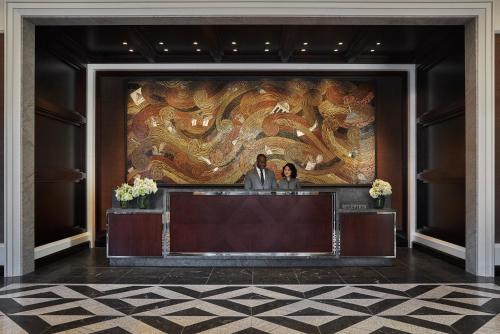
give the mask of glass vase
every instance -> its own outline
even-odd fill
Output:
[[[127,209],[129,206],[129,201],[120,201],[120,207],[123,209]]]
[[[149,205],[149,196],[147,195],[143,195],[145,196],[141,196],[137,197],[137,203],[139,208],[142,209],[147,209]]]
[[[375,207],[376,209],[380,209],[384,208],[385,202],[385,196],[380,196],[375,199]]]

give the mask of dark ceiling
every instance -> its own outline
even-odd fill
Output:
[[[142,62],[157,63],[180,62],[278,62],[365,63],[416,63],[435,48],[450,43],[463,43],[463,26],[346,26],[306,25],[298,26],[263,25],[186,26],[77,26],[37,27],[37,42],[53,48],[64,47],[85,63],[137,63]]]

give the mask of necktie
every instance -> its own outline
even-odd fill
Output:
[[[264,178],[263,169],[260,168],[259,171],[260,169],[260,180],[263,187],[264,184]]]

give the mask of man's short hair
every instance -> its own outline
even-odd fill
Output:
[[[264,157],[267,161],[267,159],[266,155],[261,153],[262,154],[258,154],[256,158],[258,161],[259,157]]]

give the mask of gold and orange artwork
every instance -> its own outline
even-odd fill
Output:
[[[374,88],[371,82],[328,79],[280,78],[264,79],[256,78],[244,79],[220,77],[171,80],[138,80],[129,82],[127,110],[127,139],[128,181],[138,175],[151,178],[163,184],[208,184],[212,185],[241,183],[246,172],[253,167],[257,154],[262,153],[268,157],[268,167],[276,173],[277,179],[281,178],[282,166],[289,162],[296,164],[300,181],[306,184],[368,184],[375,178],[375,125]]]

